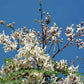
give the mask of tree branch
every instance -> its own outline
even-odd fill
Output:
[[[42,48],[44,49],[45,43],[45,38],[43,30],[44,29],[42,19],[43,21],[43,17],[42,8],[42,1],[40,0],[40,8],[41,18],[41,22],[42,34],[42,40],[43,44]]]
[[[48,54],[52,48],[53,44],[54,43],[52,43],[48,51]]]
[[[51,58],[52,59],[61,51],[68,46],[70,41],[66,44],[66,45],[57,51]]]

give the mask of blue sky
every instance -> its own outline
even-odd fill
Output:
[[[37,32],[38,31],[41,31],[40,24],[34,22],[34,19],[36,19],[40,20],[40,14],[38,10],[39,6],[39,0],[0,0],[0,20],[4,20],[7,22],[5,23],[10,23],[14,21],[16,23],[15,25],[15,29],[19,28],[23,28],[21,27],[25,26],[29,29],[31,29],[35,28]],[[81,21],[84,21],[84,10],[83,12],[84,6],[84,0],[43,0],[43,11],[48,12],[51,16],[51,22],[50,26],[52,26],[55,21],[58,26],[58,27],[62,27],[62,37],[64,37],[64,43],[63,43],[64,45],[67,41],[64,35],[66,27],[71,25],[72,24],[76,25],[74,27],[78,24],[80,24]],[[84,65],[83,64],[82,58],[84,57],[84,49],[80,49],[80,50],[74,46],[70,46],[68,47],[58,54],[54,59],[59,61],[61,59],[67,59],[70,64],[70,62],[71,60],[75,60],[76,56],[79,56],[79,60],[75,63],[75,66],[79,64],[80,66],[79,68],[79,72],[83,72],[84,69],[83,68]],[[7,57],[12,58],[17,52],[15,51],[6,53],[5,54],[3,49],[2,47],[4,46],[0,45],[0,68],[3,63],[3,59]],[[1,34],[2,30],[5,30],[6,34],[11,34],[11,29],[7,28],[4,26],[0,25],[0,32]],[[62,45],[59,46],[62,47]]]

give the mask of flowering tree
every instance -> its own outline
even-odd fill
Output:
[[[57,54],[70,45],[71,45],[75,44],[78,48],[82,48],[84,47],[84,43],[82,39],[79,38],[84,36],[84,29],[83,22],[80,23],[82,24],[77,25],[77,29],[76,33],[74,33],[73,24],[69,27],[66,28],[66,30],[65,34],[67,38],[68,42],[61,48],[59,48],[60,43],[63,43],[63,39],[60,37],[62,29],[63,28],[58,28],[58,27],[55,22],[52,27],[49,27],[50,21],[51,23],[51,18],[48,12],[44,23],[43,16],[43,15],[47,13],[43,12],[42,11],[42,1],[39,2],[40,6],[39,10],[41,14],[41,19],[40,21],[36,20],[34,21],[41,24],[42,34],[39,32],[35,32],[35,30],[29,30],[25,27],[24,27],[20,30],[15,30],[14,27],[15,22],[8,24],[7,24],[2,20],[1,19],[0,24],[5,25],[13,30],[13,32],[10,36],[5,34],[4,30],[2,34],[0,32],[0,44],[2,44],[5,46],[3,47],[5,52],[12,51],[16,49],[18,53],[13,59],[5,58],[4,61],[5,64],[3,64],[1,69],[0,72],[0,83],[3,84],[83,84],[82,80],[80,80],[80,75],[78,72],[78,66],[76,67],[75,68],[73,64],[78,60],[78,55],[76,59],[77,60],[72,61],[70,66],[68,66],[67,61],[67,60],[54,61],[53,59]],[[53,55],[51,56],[49,56],[49,53],[52,47],[54,47],[53,51]],[[60,77],[57,75],[62,74],[66,77],[64,78]],[[47,45],[48,46],[50,46],[49,50],[46,50]],[[56,50],[56,46],[58,47]]]

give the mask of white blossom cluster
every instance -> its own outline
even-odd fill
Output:
[[[4,48],[5,52],[13,50],[17,48],[17,44],[18,44],[16,40],[13,40],[13,43],[10,39],[10,37],[5,35],[4,30],[2,34],[0,32],[0,44],[6,45],[2,48]]]
[[[57,41],[58,37],[59,39],[61,34],[62,28],[59,29],[56,24],[55,22],[52,27],[51,27],[49,31],[52,36],[52,41]]]
[[[63,28],[58,28],[55,22],[52,27],[51,25],[50,29],[49,27],[48,29],[48,26],[47,26],[43,24],[42,23],[43,28],[43,32],[45,39],[45,44],[47,44],[47,45],[51,43],[55,44],[54,43],[56,44],[56,43],[60,42],[61,44],[62,40],[60,38],[61,33],[62,29]],[[42,36],[41,35],[41,37],[42,37]]]
[[[45,71],[49,71],[53,72],[50,76],[50,79],[51,83],[49,84],[83,84],[80,80],[80,79],[81,78],[74,73],[78,71],[78,67],[79,66],[75,67],[73,65],[69,67],[68,68],[67,61],[65,60],[60,60],[60,62],[56,62],[54,65],[52,62],[52,60],[48,54],[45,54],[45,52],[46,48],[42,49],[42,47],[41,47],[37,38],[34,31],[32,31],[28,33],[24,33],[23,30],[19,31],[16,30],[15,32],[11,34],[10,39],[8,35],[7,37],[4,32],[1,34],[0,35],[0,44],[4,44],[5,45],[4,49],[6,53],[7,51],[11,50],[9,51],[16,49],[18,44],[17,40],[19,40],[19,42],[22,46],[21,45],[19,49],[18,50],[18,55],[17,53],[16,58],[13,58],[12,61],[6,61],[6,65],[2,65],[2,67],[0,71],[0,79],[2,79],[6,76],[7,76],[8,73],[12,73],[22,70],[26,69],[27,70],[34,69],[34,71],[28,71],[28,73],[25,73],[21,75],[24,78],[20,81],[22,81],[22,83],[33,84],[37,83],[38,84],[46,83],[46,78],[48,75],[46,77]],[[55,72],[59,73],[61,73],[59,72],[64,70],[68,72],[68,73],[65,79],[61,78],[58,82],[57,80],[58,78],[56,74],[53,73]],[[68,33],[65,35],[70,36],[72,33],[73,35],[73,31],[72,28],[69,28],[70,30],[67,29]],[[11,80],[15,79],[17,76],[11,78],[11,75],[8,75],[8,76],[10,79]],[[57,36],[59,36],[61,31],[60,29],[58,34],[57,32]],[[52,33],[53,28],[52,26],[50,33],[51,31]],[[57,31],[57,27],[56,27],[54,31]],[[13,39],[13,42],[10,40]],[[36,70],[40,70],[40,72],[38,71]],[[70,35],[67,35],[68,34]],[[27,77],[24,77],[25,76]]]
[[[79,49],[82,48],[84,48],[84,43],[82,39],[79,39],[79,37],[84,37],[84,29],[83,22],[80,23],[82,24],[77,25],[77,29],[75,34],[73,26],[75,25],[73,24],[69,27],[66,28],[66,32],[65,35],[69,38],[67,40],[71,41],[71,44],[73,44],[73,43],[76,39],[76,44]]]
[[[71,26],[66,28],[66,33],[65,34],[68,38],[68,40],[70,40],[74,41],[75,33],[74,34],[74,29],[71,27],[73,27],[73,23]]]
[[[62,70],[64,69],[65,71],[67,68],[67,60],[63,60],[65,59],[61,60],[59,60],[61,61],[57,63],[57,69]]]
[[[59,80],[57,84],[84,84],[80,81],[80,77],[78,77],[74,74],[71,74],[64,79],[61,79],[60,82]]]

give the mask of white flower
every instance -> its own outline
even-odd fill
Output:
[[[84,42],[81,42],[79,46],[79,49],[83,49],[84,47]]]
[[[78,64],[75,68],[73,65],[69,67],[69,71],[72,73],[73,72],[77,72],[78,70],[79,65]]]
[[[56,39],[56,37],[54,36],[52,36],[52,41],[55,41]]]
[[[68,37],[72,35],[74,31],[75,30],[71,27],[67,27],[66,30],[65,36],[66,35]]]
[[[84,26],[82,27],[78,27],[76,32],[79,32],[84,33]]]

